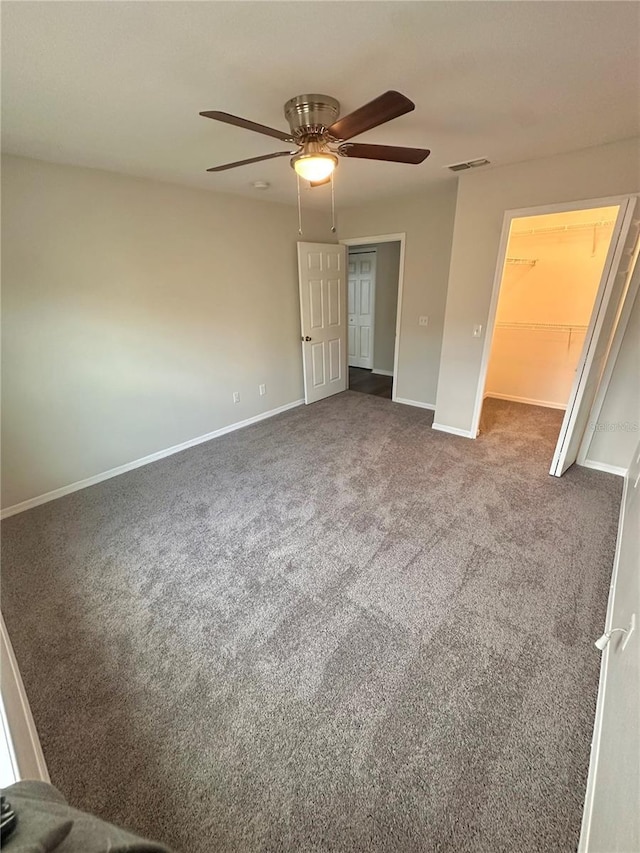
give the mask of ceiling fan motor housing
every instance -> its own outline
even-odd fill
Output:
[[[290,99],[284,104],[284,112],[291,131],[286,132],[217,110],[202,111],[201,116],[262,134],[297,146],[298,151],[284,150],[214,167],[206,171],[215,172],[289,155],[291,164],[297,173],[315,186],[326,182],[341,157],[412,164],[421,164],[431,152],[427,149],[350,142],[354,137],[414,110],[416,105],[400,92],[389,90],[340,119],[340,104],[334,97],[320,94],[303,94]]]
[[[338,119],[340,111],[340,105],[338,101],[330,96],[318,94],[298,95],[286,102],[284,109],[285,116],[289,124],[293,138],[298,140],[310,135],[315,136],[322,136],[325,130],[329,127]]]

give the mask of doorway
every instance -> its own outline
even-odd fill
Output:
[[[496,281],[493,310],[487,337],[476,419],[482,433],[505,427],[511,418],[521,424],[543,424],[548,437],[556,437],[550,473],[559,476],[576,460],[571,448],[577,451],[626,292],[631,271],[619,268],[622,255],[637,252],[637,230],[631,228],[635,198],[627,198],[603,205],[569,205],[555,212],[519,215],[514,210],[505,223],[500,277]]]
[[[342,241],[348,246],[347,267],[348,369],[350,390],[390,399],[394,399],[394,392],[402,286],[402,272],[404,256],[404,234],[396,234]]]
[[[354,247],[348,250],[348,367],[372,370],[374,366],[373,351],[375,340],[376,274],[376,248],[362,247]]]

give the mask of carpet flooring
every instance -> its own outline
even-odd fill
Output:
[[[360,393],[349,392],[297,409],[8,519],[3,524],[3,609],[54,783],[72,804],[186,853],[305,851],[494,853],[574,851],[578,841],[601,657],[592,643],[603,629],[622,486],[620,478],[574,466],[561,480],[547,475],[561,416],[556,411],[497,401],[486,403],[481,437],[474,442],[430,430],[432,413]]]

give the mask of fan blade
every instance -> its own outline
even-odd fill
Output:
[[[268,127],[224,112],[216,111],[206,111],[198,113],[199,115],[239,127],[273,137],[282,141],[290,142],[294,141],[291,135],[273,128]]]
[[[345,157],[395,162],[411,164],[420,164],[430,155],[430,150],[404,147],[369,144],[347,143],[338,147],[338,154]]]
[[[285,156],[292,156],[296,152],[282,151],[257,157],[234,162],[225,164],[207,169],[208,172],[218,172],[253,163],[268,160],[274,158]]]
[[[398,92],[392,90],[385,93],[346,116],[337,120],[328,129],[327,133],[335,140],[347,140],[357,135],[407,113],[415,109],[415,104],[403,95]]]

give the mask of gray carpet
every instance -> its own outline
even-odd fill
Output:
[[[495,401],[487,403],[481,438],[475,442],[431,431],[431,413],[360,393],[348,392],[223,437],[12,518],[3,523],[3,607],[53,781],[73,804],[189,853],[276,851],[436,851],[486,853],[576,850],[590,749],[600,658],[592,643],[603,628],[621,492],[620,478],[575,467],[560,481],[547,475],[561,414],[554,411]]]

